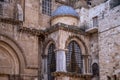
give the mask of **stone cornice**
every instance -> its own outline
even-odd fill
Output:
[[[93,76],[90,74],[81,74],[68,72],[53,72],[52,75],[56,77],[57,76],[65,76],[78,78],[91,78]]]
[[[40,30],[32,28],[23,27],[19,27],[18,31],[30,34],[38,36],[45,33],[44,32],[43,30]]]
[[[22,27],[23,26],[19,27],[18,31],[19,30],[21,32],[29,33],[30,34],[38,36],[42,35],[46,36],[44,35],[48,35],[56,31],[61,30],[62,30],[75,33],[76,34],[86,35],[85,31],[81,29],[76,26],[68,25],[61,23],[59,23],[55,25],[45,29],[46,30],[41,30],[32,28]]]
[[[64,23],[59,23],[46,29],[45,32],[46,35],[50,34],[58,30],[62,30],[72,32],[78,34],[85,35],[85,31],[84,31],[76,26],[63,24]]]

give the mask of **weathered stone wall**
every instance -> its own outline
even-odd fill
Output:
[[[39,0],[33,1],[35,0],[25,0],[25,16],[24,14],[25,18],[24,26],[27,27],[31,28],[35,28],[39,29],[40,28],[39,23],[39,10],[40,12],[39,7],[40,7],[39,4]]]
[[[92,34],[88,37],[90,37],[90,53],[89,53],[91,56],[92,60],[92,64],[91,65],[94,63],[100,64],[99,63],[99,56],[98,52],[99,54],[98,50],[99,52],[98,47],[98,35],[99,34],[95,33],[93,34]]]
[[[50,22],[51,24],[50,19],[52,17],[42,13],[42,0],[40,0],[40,7],[39,5],[40,9],[39,13],[40,11],[39,16],[39,24],[41,27],[41,29],[45,29],[49,27],[50,27]],[[52,9],[52,13],[55,9],[56,10],[57,7],[61,5],[61,4],[57,2],[54,0],[52,0],[51,5],[52,3],[52,8],[51,6]]]
[[[99,37],[99,55],[100,71],[100,80],[107,80],[107,76],[108,76],[112,77],[115,73],[118,77],[118,75],[120,71],[120,65],[119,60],[120,62],[120,55],[119,57],[120,53],[120,21],[119,23],[120,19],[120,6],[116,6],[118,7],[115,7],[104,14],[104,18],[100,20],[99,21],[99,35],[98,33]]]
[[[32,76],[37,76],[37,74],[38,70],[37,72],[38,64],[38,37],[34,36],[30,34],[24,33],[19,32],[18,29],[19,25],[8,24],[3,22],[0,22],[0,34],[7,36],[14,41],[15,41],[15,44],[16,42],[18,46],[22,49],[26,64],[25,63],[25,68],[24,70],[26,71],[22,72],[23,77],[24,76],[27,76],[25,75]],[[33,77],[29,77],[27,78],[31,78]],[[27,68],[27,72],[26,70]]]

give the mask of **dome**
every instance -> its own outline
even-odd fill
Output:
[[[79,18],[79,15],[77,13],[72,7],[63,5],[63,6],[58,7],[52,14],[52,17],[60,16],[65,15],[69,15]]]

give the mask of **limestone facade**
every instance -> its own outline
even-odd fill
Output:
[[[79,19],[75,18],[72,16],[67,16],[67,17],[63,15],[53,19],[49,16],[42,13],[42,0],[0,0],[0,80],[53,80],[53,79],[49,79],[48,70],[48,50],[51,43],[55,44],[55,49],[54,49],[56,60],[56,71],[51,73],[55,80],[111,80],[119,80],[120,78],[120,22],[120,4],[112,8],[110,6],[111,0],[103,1],[105,0],[98,0],[98,2],[94,2],[97,0],[93,0],[91,7],[87,5],[86,1],[82,0],[79,2],[75,3],[74,9],[79,15]],[[75,41],[80,47],[83,59],[82,64],[83,62],[82,74],[73,73],[67,71],[66,66],[66,54],[68,51],[68,46],[71,41]],[[55,1],[57,0],[52,0],[52,12],[62,5],[66,5],[63,0]],[[98,75],[93,75],[94,67],[93,65],[95,62],[98,66]],[[84,4],[79,6],[80,5],[77,3]],[[94,21],[95,18],[95,23]]]

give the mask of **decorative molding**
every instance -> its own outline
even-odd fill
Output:
[[[79,19],[79,17],[71,15],[65,14],[63,15],[56,15],[58,16],[51,17],[50,21],[51,21],[56,18],[59,17],[67,17],[65,16],[69,17],[72,17],[77,19],[78,21]]]
[[[18,30],[18,31],[30,34],[34,35],[39,36],[42,34],[44,34],[44,31],[42,30],[40,30],[32,28],[23,27],[19,27]]]
[[[68,51],[68,49],[63,49],[59,48],[54,50],[55,52],[60,51]]]
[[[59,76],[65,76],[78,78],[91,78],[93,76],[90,74],[81,74],[68,72],[53,72],[52,75],[56,77]]]
[[[45,35],[51,34],[52,33],[58,30],[62,30],[72,32],[78,34],[85,35],[86,34],[85,31],[84,31],[76,26],[72,25],[69,25],[61,23],[58,23],[50,27],[45,30]]]
[[[29,28],[20,26],[18,30],[21,32],[29,33],[30,34],[38,36],[43,35],[45,36],[50,34],[56,31],[61,30],[62,30],[75,33],[76,34],[86,35],[85,31],[84,31],[76,26],[72,25],[68,25],[61,23],[59,23],[57,24],[45,29],[46,30],[41,30],[33,28]]]
[[[16,24],[22,24],[23,22],[24,21],[20,21],[16,19],[8,18],[0,17],[0,22],[2,22],[15,25]]]

